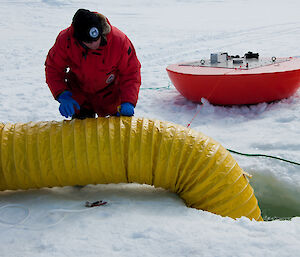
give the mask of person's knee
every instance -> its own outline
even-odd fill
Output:
[[[79,110],[79,111],[72,116],[72,119],[80,119],[82,120],[88,118],[94,118],[96,117],[96,113],[92,110],[87,109],[83,107]]]

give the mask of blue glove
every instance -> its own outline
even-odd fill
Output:
[[[133,116],[134,114],[134,105],[128,102],[127,102],[120,104],[119,110],[117,114],[117,116]]]
[[[80,110],[80,107],[78,103],[71,97],[72,95],[73,94],[69,91],[63,91],[65,92],[61,93],[57,99],[60,103],[59,110],[62,116],[67,117],[65,118],[72,117],[75,113],[75,112],[74,105],[76,109]]]

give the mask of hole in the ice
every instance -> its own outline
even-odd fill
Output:
[[[294,217],[300,216],[300,188],[296,186],[296,184],[282,180],[269,173],[257,173],[249,172],[253,174],[253,178],[249,181],[254,189],[257,198],[262,212],[262,216],[265,221],[269,221],[278,219],[281,220],[289,220]]]

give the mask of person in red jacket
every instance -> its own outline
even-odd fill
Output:
[[[62,116],[82,119],[90,117],[113,115],[118,115],[132,116],[134,113],[134,108],[137,102],[141,79],[140,70],[141,66],[137,56],[133,45],[126,35],[117,28],[111,25],[107,18],[104,15],[84,9],[79,9],[74,15],[71,26],[60,32],[53,47],[50,49],[45,62],[45,69],[46,81],[55,99],[60,103],[59,110]]]

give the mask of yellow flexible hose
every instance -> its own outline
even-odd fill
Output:
[[[9,124],[0,124],[0,190],[10,190],[75,185],[118,183],[136,183],[153,185],[167,189],[178,194],[188,206],[204,210],[224,216],[235,218],[245,216],[251,219],[262,220],[256,197],[247,179],[247,175],[238,165],[228,151],[215,141],[199,132],[172,123],[133,117],[111,117],[103,118],[55,122],[36,122]]]

